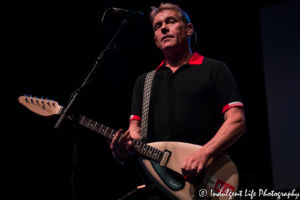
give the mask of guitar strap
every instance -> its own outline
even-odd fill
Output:
[[[149,108],[150,100],[151,87],[154,75],[155,75],[156,70],[154,70],[146,74],[146,76],[144,85],[143,102],[142,114],[141,123],[141,130],[140,135],[142,143],[143,142],[145,142],[147,133],[148,119]],[[112,151],[112,153],[116,160],[122,163],[122,165],[124,164],[123,161],[127,160],[125,159],[118,158]]]
[[[151,88],[153,79],[155,74],[156,70],[154,70],[146,74],[146,76],[144,85],[143,100],[142,116],[141,121],[141,130],[140,135],[142,143],[143,142],[145,142],[147,133],[148,122],[148,118],[150,101]]]

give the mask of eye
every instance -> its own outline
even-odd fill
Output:
[[[161,26],[161,24],[156,24],[155,26],[155,30],[159,29]]]
[[[176,23],[176,20],[173,18],[169,18],[167,22],[167,23],[172,24]]]

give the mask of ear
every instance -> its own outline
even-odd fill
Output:
[[[187,32],[188,36],[191,36],[193,33],[193,27],[192,23],[188,23],[190,24],[187,24]]]
[[[154,42],[155,42],[157,47],[158,47],[158,43],[156,37],[154,37]]]

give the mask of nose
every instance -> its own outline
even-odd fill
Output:
[[[164,22],[161,27],[161,31],[164,33],[168,32],[169,29],[167,24]]]

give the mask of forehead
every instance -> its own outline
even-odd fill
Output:
[[[162,10],[162,11],[158,13],[155,17],[153,21],[153,25],[154,24],[159,21],[162,21],[167,18],[171,17],[175,18],[179,20],[181,20],[181,18],[179,12],[174,10]]]

